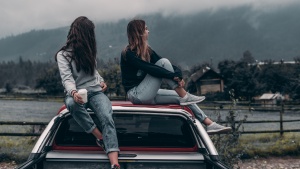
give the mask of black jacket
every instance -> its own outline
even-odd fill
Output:
[[[124,87],[126,92],[132,88],[139,85],[142,80],[144,79],[147,74],[149,74],[155,77],[161,78],[172,79],[173,81],[174,77],[177,77],[182,78],[182,74],[180,69],[173,65],[172,65],[175,72],[172,72],[165,69],[159,66],[155,65],[155,64],[158,60],[162,58],[154,51],[152,50],[150,57],[150,62],[143,61],[139,56],[137,56],[136,52],[132,51],[128,48],[127,51],[123,51],[121,55],[121,62],[120,60],[121,69],[122,83]]]

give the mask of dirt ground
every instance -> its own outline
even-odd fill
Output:
[[[0,162],[0,169],[13,169],[17,168],[18,165],[13,161],[14,162]]]
[[[246,160],[242,160],[244,161],[239,165],[240,169],[300,169],[300,157],[272,157],[270,158],[262,158]]]
[[[238,165],[240,166],[235,168],[239,169],[237,168],[242,169],[300,169],[300,157],[274,157],[270,158],[260,158],[256,159],[244,160]],[[18,165],[14,162],[0,162],[0,169],[15,169],[17,166]]]

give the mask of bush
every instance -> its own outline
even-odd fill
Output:
[[[236,109],[236,104],[239,100],[235,99],[234,93],[234,90],[230,90],[229,93],[232,104],[228,113],[228,115],[226,118],[226,125],[228,125],[232,127],[232,131],[230,134],[220,135],[221,134],[212,136],[212,140],[216,146],[217,151],[222,155],[222,160],[224,163],[232,168],[238,164],[247,149],[247,148],[244,144],[243,146],[239,145],[239,139],[241,135],[241,133],[240,129],[244,121],[246,121],[247,117],[246,115],[243,120],[239,121],[237,125],[236,126],[236,122],[235,117],[237,116],[238,112]]]
[[[63,95],[63,93],[64,89],[62,84],[61,79],[58,68],[57,66],[53,68],[45,71],[39,78],[37,78],[36,88],[42,88],[46,90],[47,94],[52,95]]]

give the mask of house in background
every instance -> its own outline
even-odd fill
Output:
[[[266,93],[264,94],[258,98],[259,103],[263,105],[265,106],[263,107],[271,107],[277,104],[277,101],[282,100],[284,100],[284,98],[281,94],[277,93],[273,94],[274,93]]]
[[[191,75],[191,80],[196,90],[195,93],[196,91],[197,95],[204,95],[208,93],[223,92],[224,90],[224,81],[222,77],[216,72],[208,67],[201,69]]]

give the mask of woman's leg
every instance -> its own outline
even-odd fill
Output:
[[[76,103],[74,100],[71,96],[66,96],[65,103],[67,108],[70,112],[72,116],[79,125],[83,128],[85,132],[90,133],[96,128],[96,126],[94,122],[88,113],[84,105]]]
[[[133,103],[138,104],[155,104],[151,101],[153,101],[153,99],[156,95],[158,90],[159,90],[163,79],[152,76],[148,74],[147,74],[141,83],[136,87],[132,89],[128,92],[128,97]],[[157,65],[171,71],[174,71],[170,62],[166,59],[161,59],[155,63]],[[169,86],[173,89],[174,89],[178,86],[174,81],[168,80],[167,82]]]
[[[127,92],[128,98],[132,103],[137,104],[154,104],[152,101],[160,87],[162,82],[162,79],[151,76],[148,73],[141,83],[137,86],[133,88]]]
[[[187,99],[181,99],[181,101],[177,104],[187,103],[186,106],[188,103],[187,101],[191,102],[189,103],[195,102],[199,102],[205,99],[200,97],[187,94],[184,88],[178,87],[178,83],[170,79],[165,79],[154,77],[148,74],[146,76],[140,84],[136,87],[132,89],[128,92],[128,96],[129,100],[135,104],[155,104],[153,100],[161,86],[162,80],[165,80],[168,85],[174,90],[176,91],[177,96],[179,96],[182,98],[185,96],[189,96],[189,100]],[[163,58],[158,61],[155,64],[166,69],[167,70],[174,72],[172,65],[168,59]]]
[[[172,90],[160,89],[159,89],[156,96],[155,97],[153,101],[156,104],[179,104],[181,99],[176,92]],[[200,122],[204,122],[207,117],[203,111],[196,105],[198,104],[189,104],[191,105],[187,105],[193,112],[195,116]],[[208,125],[210,124],[205,124],[205,123],[203,124]],[[206,121],[208,121],[207,119]]]
[[[72,97],[68,96],[67,96],[65,100],[65,103],[67,108],[70,112],[72,116],[79,125],[88,133],[92,133],[96,138],[100,139],[102,138],[102,134],[98,129],[95,124],[93,120],[90,116],[86,109],[83,105],[76,103]],[[118,152],[119,150],[117,145],[116,151],[115,151],[111,151],[115,149],[112,148],[106,152],[108,152],[110,151],[112,152],[108,154],[111,164],[118,164]],[[115,139],[112,140],[116,140],[116,137]]]
[[[215,122],[214,122],[209,118],[207,116],[196,104],[192,104],[188,106],[194,113],[195,117],[202,123],[207,126],[207,132],[208,134],[219,133],[226,133],[231,131],[231,127],[229,127],[223,126]]]
[[[207,133],[211,134],[216,133],[228,132],[231,131],[231,127],[225,127],[214,122],[209,118],[207,116],[198,106],[197,104],[189,104],[191,105],[186,105],[190,108],[194,114],[196,119],[200,121],[202,123],[207,126]],[[175,91],[171,90],[159,89],[156,96],[155,95],[154,101],[153,99],[154,104],[177,104],[179,103],[181,99],[177,94]]]
[[[194,112],[197,112],[195,113],[194,113],[196,118],[202,123],[206,125],[210,125],[212,122],[208,117],[207,119],[207,115],[199,108],[197,104],[192,104],[187,106]]]
[[[107,97],[106,95],[101,92],[96,92],[89,95],[89,102],[88,106],[93,110],[99,121],[99,126],[98,126],[102,132],[102,136],[106,150],[106,154],[107,153],[110,160],[111,164],[118,164],[118,152],[119,152],[117,136],[114,122],[112,116],[113,111],[112,110],[112,106],[110,101]],[[99,134],[95,136],[99,139]],[[98,132],[96,128],[96,133]]]

